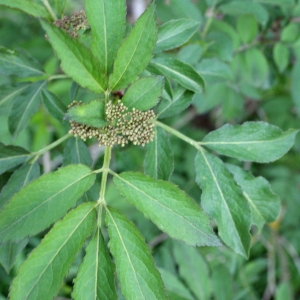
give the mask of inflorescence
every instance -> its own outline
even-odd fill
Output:
[[[64,30],[71,36],[75,38],[79,37],[78,36],[78,32],[81,30],[85,30],[91,27],[89,25],[88,23],[85,11],[82,10],[78,12],[74,12],[71,17],[65,16],[61,19],[56,20],[53,24],[57,26],[58,28],[62,28]]]
[[[106,109],[105,114],[107,123],[109,124],[101,128],[97,128],[71,121],[70,122],[72,129],[68,132],[85,140],[88,138],[96,137],[99,141],[99,145],[112,146],[119,143],[122,147],[131,142],[135,145],[144,145],[152,141],[154,136],[153,124],[150,121],[156,117],[152,109],[144,112],[134,109],[130,112],[128,112],[128,108],[119,101],[115,105],[110,100],[106,105]],[[72,106],[81,105],[82,102],[73,101],[69,106],[70,109]]]

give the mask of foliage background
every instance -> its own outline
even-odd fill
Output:
[[[229,123],[236,124],[251,120],[262,120],[278,126],[284,130],[299,128],[300,100],[300,2],[292,0],[218,1],[161,0],[157,2],[157,16],[160,23],[179,18],[190,18],[201,22],[199,31],[182,48],[169,51],[166,55],[191,63],[204,77],[207,84],[205,93],[194,96],[192,107],[177,116],[167,119],[168,124],[193,138]],[[113,202],[114,198],[121,197],[110,185],[108,189],[108,203],[123,210],[130,219],[134,221],[143,233],[152,250],[157,266],[163,269],[162,273],[167,289],[171,291],[174,299],[254,299],[300,299],[300,233],[299,229],[300,193],[300,140],[299,135],[293,149],[281,159],[269,165],[245,164],[245,169],[251,169],[254,175],[262,175],[270,181],[273,189],[282,199],[282,211],[277,221],[264,227],[261,234],[255,235],[248,262],[227,248],[201,248],[194,251],[170,240],[151,223],[124,201]],[[59,71],[59,62],[45,38],[39,21],[22,13],[0,6],[0,27],[1,45],[9,49],[23,49],[40,62],[48,72],[54,74]],[[0,137],[2,143],[19,145],[30,151],[37,151],[65,134],[67,130],[63,124],[53,119],[42,106],[31,120],[29,125],[14,142],[7,126],[7,120],[11,107],[0,108]],[[179,140],[171,137],[171,145],[176,159],[171,180],[199,202],[201,191],[195,182],[194,165],[195,150]],[[113,168],[118,172],[127,170],[143,171],[144,148],[130,147],[114,151]],[[4,300],[8,292],[8,287],[18,268],[27,255],[39,242],[45,232],[30,238],[26,248],[22,250],[9,274],[0,266],[0,291]],[[60,96],[66,105],[71,101],[70,92],[75,88],[70,79],[50,82],[48,88]],[[64,144],[50,153],[46,153],[41,162],[44,172],[51,171],[62,163]],[[84,250],[78,254],[59,295],[69,297],[72,287],[72,280],[84,255]],[[103,149],[90,143],[89,148],[97,165],[101,166]],[[82,1],[67,1],[66,14],[83,8]],[[85,101],[92,99],[93,95],[82,90],[76,98]],[[0,187],[4,186],[11,174],[4,174],[0,179]],[[13,80],[0,74],[0,86]],[[197,285],[208,287],[203,296],[198,294]],[[189,276],[197,275],[198,281]],[[196,274],[190,273],[193,268]]]

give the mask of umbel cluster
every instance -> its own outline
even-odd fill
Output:
[[[110,146],[111,147],[117,144],[121,145],[123,147],[131,141],[134,145],[144,145],[152,141],[154,136],[153,124],[150,121],[156,117],[152,109],[144,112],[134,109],[130,112],[128,112],[128,108],[119,100],[114,104],[111,100],[106,105],[105,115],[108,125],[100,128],[93,127],[72,121],[70,121],[71,127],[69,133],[79,137],[85,141],[88,138],[94,137],[98,139],[100,145]],[[73,101],[68,107],[70,108],[77,105],[82,105],[82,102]]]

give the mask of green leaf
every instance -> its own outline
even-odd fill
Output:
[[[163,269],[159,268],[159,271],[163,279],[164,285],[165,283],[167,293],[169,300],[192,300],[194,299],[190,292],[189,291],[178,278],[171,273]]]
[[[95,57],[97,57],[101,63],[100,68],[103,74],[109,74],[111,70],[115,57],[124,37],[126,20],[126,5],[125,0],[101,0],[97,1],[91,0],[86,0],[85,4],[85,8],[89,24],[92,30],[92,51]]]
[[[20,10],[26,13],[35,17],[40,17],[48,19],[50,19],[50,16],[45,6],[39,4],[32,0],[13,0],[15,1],[7,0],[0,0],[0,5],[3,5],[12,8]]]
[[[156,105],[158,101],[160,96],[161,96],[164,83],[164,78],[161,76],[151,76],[147,77],[143,77],[136,81],[129,87],[124,96],[122,100],[122,103],[131,110],[135,108],[142,111],[146,111]]]
[[[278,127],[262,122],[247,122],[241,125],[225,125],[219,129],[211,132],[204,137],[202,144],[213,150],[218,152],[220,154],[236,158],[240,160],[251,161],[262,163],[267,163],[278,159],[286,153],[287,153],[294,143],[295,137],[299,130],[290,129],[289,131],[284,132]]]
[[[209,271],[206,263],[202,256],[197,249],[186,245],[182,243],[173,242],[173,251],[179,270],[180,276],[196,297],[196,299],[203,300],[210,299],[211,293],[211,286],[209,276]]]
[[[66,0],[54,0],[54,6],[59,16],[62,16],[64,12],[66,3]]]
[[[214,299],[219,300],[221,300],[234,299],[233,288],[233,282],[232,277],[229,271],[224,265],[220,264],[218,265],[213,267],[211,276],[213,295],[214,293]]]
[[[181,86],[179,85],[174,91],[174,93],[171,101],[169,101],[165,99],[162,100],[158,107],[158,112],[157,117],[161,119],[161,118],[165,118],[173,116],[177,114],[178,114],[184,110],[191,104],[195,94],[192,92],[187,90]]]
[[[226,166],[233,175],[236,182],[242,188],[244,197],[246,198],[249,204],[251,211],[253,220],[253,224],[257,226],[257,227],[260,232],[264,224],[274,221],[277,217],[280,211],[280,200],[278,196],[273,192],[270,185],[266,179],[262,177],[255,178],[251,173],[245,171],[239,167],[233,165],[227,164]]]
[[[87,166],[81,165],[70,165],[54,172],[46,174],[33,181],[18,192],[11,199],[3,208],[0,212],[0,241],[4,242],[9,241],[16,241],[35,234],[45,229],[63,216],[71,208],[76,204],[76,202],[82,195],[86,191],[92,186],[95,180],[96,176]]]
[[[71,164],[83,164],[89,166],[87,167],[92,167],[92,163],[93,163],[90,153],[85,143],[78,137],[71,137],[68,141],[66,146],[64,150],[63,161],[63,166],[65,166]]]
[[[42,92],[42,96],[43,102],[50,115],[59,121],[62,121],[67,110],[67,108],[60,98],[55,94],[50,91],[46,90],[43,90]]]
[[[26,127],[30,119],[38,110],[40,105],[41,97],[41,92],[44,87],[47,83],[46,81],[39,81],[32,84],[25,90],[22,93],[15,101],[13,105],[10,113],[8,122],[10,131],[15,139],[20,132]]]
[[[181,240],[190,245],[209,246],[217,246],[221,244],[218,239],[214,234],[209,224],[209,220],[205,214],[201,209],[188,195],[173,184],[169,182],[155,180],[140,173],[129,172],[125,172],[114,177],[114,183],[123,196],[133,205],[162,230],[173,238]]]
[[[203,48],[201,45],[197,44],[188,44],[180,49],[177,55],[177,58],[181,61],[186,63],[192,65],[196,64],[198,62],[202,56],[203,52]]]
[[[285,27],[284,28],[281,33],[281,41],[285,43],[292,43],[296,41],[300,34],[300,28],[299,24],[295,23],[290,23]]]
[[[281,43],[276,43],[273,49],[273,57],[277,67],[278,68],[280,73],[281,73],[285,70],[289,63],[289,57],[290,55],[289,48],[285,45]]]
[[[174,168],[174,159],[171,146],[168,135],[166,133],[162,128],[156,126],[155,131],[154,139],[151,143],[147,144],[147,151],[145,157],[144,164],[144,168],[145,174],[150,176],[155,179],[169,180]]]
[[[43,27],[46,32],[52,46],[61,60],[61,66],[65,73],[72,77],[75,81],[83,87],[85,87],[97,93],[101,93],[105,91],[107,86],[107,79],[100,69],[100,62],[91,54],[90,50],[76,40],[60,29],[43,21],[41,21]]]
[[[18,77],[36,77],[45,75],[44,71],[39,63],[30,57],[23,53],[7,49],[3,47],[0,47],[0,74],[4,74],[5,76],[14,75]],[[0,0],[0,5],[2,1]]]
[[[114,277],[114,273],[115,269],[107,250],[103,237],[99,228],[98,229],[93,238],[89,243],[86,249],[86,254],[82,263],[80,266],[77,277],[74,281],[74,289],[72,295],[75,300],[96,300],[100,299],[107,300],[112,300],[117,299]]]
[[[66,118],[72,121],[90,126],[99,128],[103,127],[107,125],[107,121],[105,119],[105,105],[102,101],[96,100],[94,100],[90,102],[89,103],[77,105],[70,108],[65,115]]]
[[[203,77],[207,85],[208,84],[213,84],[230,80],[233,77],[229,65],[215,58],[208,58],[206,59],[202,59],[200,63],[196,65],[195,69]]]
[[[5,85],[0,86],[0,107],[3,107],[12,105],[15,98],[21,93],[29,87],[29,84],[18,84],[17,86],[13,86],[5,84]]]
[[[137,299],[135,300],[145,299],[149,300],[153,299],[167,299],[165,293],[163,283],[158,271],[155,267],[154,262],[149,249],[145,242],[143,237],[134,224],[123,215],[113,208],[106,207],[106,216],[105,220],[108,227],[108,231],[110,239],[108,246],[115,260],[117,272],[121,285],[122,293],[126,299]]]
[[[172,0],[167,4],[169,5],[168,9],[170,9],[174,14],[176,19],[181,18],[194,19],[192,20],[198,21],[196,22],[202,21],[203,17],[200,11],[196,5],[190,0]]]
[[[10,299],[13,300],[47,300],[51,300],[58,292],[62,284],[63,279],[67,274],[70,267],[77,253],[83,245],[85,240],[90,234],[95,223],[96,215],[94,207],[96,203],[85,203],[68,213],[61,221],[57,222],[54,226],[41,242],[38,247],[33,250],[20,268],[17,276],[13,281],[10,292]]]
[[[188,41],[191,37],[197,30],[200,24],[200,23],[193,20],[185,19],[179,19],[175,20],[172,20],[166,23],[159,27],[158,32],[158,37],[155,50],[156,53],[162,51],[168,50],[179,47]]]
[[[20,147],[11,145],[7,145],[7,146],[2,143],[0,143],[0,174],[1,174],[10,169],[17,166],[17,165],[21,164],[27,160],[31,155],[31,153],[24,149]]]
[[[109,79],[109,84],[110,90],[118,90],[126,87],[138,77],[146,67],[151,59],[152,58],[157,38],[157,30],[155,18],[155,9],[154,2],[152,2],[147,9],[138,20],[130,33],[119,49],[117,55],[114,65],[113,73],[111,75]]]
[[[250,210],[247,201],[244,197],[241,190],[234,181],[232,176],[220,159],[208,153],[201,150],[196,154],[195,162],[197,182],[202,189],[201,204],[205,211],[216,220],[218,227],[218,232],[223,241],[235,251],[247,258],[249,253],[251,238],[249,232],[252,220]]]
[[[6,184],[2,189],[0,195],[0,208],[2,208],[7,201],[17,192],[22,188],[25,186],[34,179],[38,178],[40,174],[40,168],[37,162],[36,162],[32,164],[26,164],[19,168],[18,170],[13,173],[9,180]]]
[[[237,29],[239,33],[240,39],[241,39],[243,43],[248,44],[252,42],[254,40],[258,33],[258,25],[253,15],[242,15],[237,18]]]
[[[204,88],[204,81],[200,74],[196,72],[196,70],[191,66],[176,59],[170,58],[158,58],[152,60],[150,66],[156,69],[163,75],[176,81],[184,87],[189,90],[196,92],[202,92]]]
[[[265,26],[267,22],[269,17],[268,12],[262,5],[255,3],[249,2],[248,1],[246,6],[243,2],[244,1],[235,0],[233,1],[229,1],[231,2],[223,4],[218,8],[224,13],[230,15],[238,16],[241,15],[247,15],[251,14],[264,26]]]
[[[8,275],[10,271],[14,265],[18,256],[21,252],[26,246],[28,242],[28,238],[23,240],[17,243],[12,243],[10,242],[0,245],[0,264],[2,265]]]

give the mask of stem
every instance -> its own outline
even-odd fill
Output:
[[[54,75],[49,77],[48,80],[49,81],[55,80],[58,79],[70,79],[70,77],[64,74],[60,74],[58,75]]]
[[[214,12],[215,6],[216,4],[214,3],[212,7],[209,10],[209,16],[206,22],[202,32],[201,37],[204,39],[206,36],[208,32],[214,18]]]
[[[108,174],[109,170],[109,166],[111,158],[111,147],[106,146],[105,149],[104,156],[104,160],[102,170],[102,176],[101,185],[98,202],[101,203],[106,203],[105,200],[105,194],[107,179]]]
[[[33,154],[34,158],[33,161],[36,161],[38,158],[40,156],[46,152],[54,148],[72,136],[71,134],[67,134],[65,135],[51,144],[50,144],[44,148],[34,153]]]
[[[203,150],[203,149],[198,143],[198,142],[190,138],[176,130],[158,121],[155,121],[154,124],[158,126],[159,126],[175,136],[176,136],[182,140],[193,146],[198,150]]]
[[[54,12],[49,4],[48,0],[42,0],[43,3],[52,17],[55,22],[57,19],[57,18]]]

